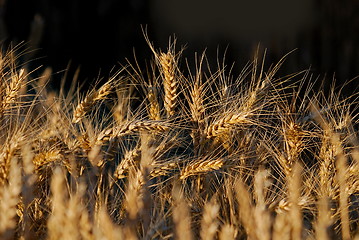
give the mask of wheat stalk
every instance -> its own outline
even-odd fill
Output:
[[[301,178],[302,168],[298,162],[294,165],[292,175],[288,176],[288,180],[289,200],[291,205],[290,208],[290,216],[292,220],[291,222],[292,226],[292,239],[298,240],[302,239],[302,214],[301,209],[299,204],[299,200],[301,196]]]

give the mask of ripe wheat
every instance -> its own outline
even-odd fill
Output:
[[[15,63],[15,50],[0,53],[0,206],[0,239],[244,239],[350,239],[359,237],[359,151],[357,103],[356,95],[344,99],[339,91],[324,92],[313,88],[311,84],[304,88],[310,80],[306,71],[283,77],[277,76],[279,68],[284,64],[285,57],[266,71],[264,61],[259,63],[260,53],[234,78],[224,65],[215,70],[207,63],[205,53],[196,58],[194,67],[187,59],[187,67],[182,68],[180,58],[183,50],[176,52],[175,41],[171,41],[166,52],[156,50],[145,36],[154,55],[145,75],[141,73],[137,63],[118,72],[100,87],[96,87],[80,100],[75,86],[68,90],[53,91],[45,84],[51,77],[51,69],[46,69],[37,80],[30,69],[18,68]]]

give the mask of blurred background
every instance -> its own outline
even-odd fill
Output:
[[[282,69],[283,73],[296,72],[310,67],[314,77],[321,79],[326,78],[326,88],[335,79],[339,84],[359,76],[359,0],[254,0],[250,1],[230,0],[183,0],[179,1],[171,0],[99,0],[95,1],[75,0],[0,0],[0,37],[3,47],[25,41],[29,50],[37,49],[27,55],[29,59],[35,59],[28,64],[51,66],[54,72],[60,72],[66,69],[71,73],[80,66],[80,81],[91,81],[99,77],[108,77],[112,68],[118,69],[121,64],[126,64],[126,58],[133,62],[134,49],[139,63],[152,57],[142,33],[141,26],[147,26],[150,40],[155,43],[155,47],[165,50],[169,36],[174,34],[178,39],[178,46],[186,45],[185,57],[194,58],[194,52],[202,52],[205,48],[210,61],[214,61],[226,53],[226,62],[230,65],[236,61],[234,73],[238,73],[253,55],[259,43],[262,49],[267,48],[268,52],[266,59],[267,63],[274,63],[291,50],[296,49],[288,58]],[[359,81],[354,79],[348,86],[349,91],[355,91]]]

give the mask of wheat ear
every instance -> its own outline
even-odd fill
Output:
[[[190,93],[191,99],[191,101],[189,101],[189,105],[191,113],[191,117],[194,125],[193,128],[192,132],[192,136],[194,148],[197,154],[200,154],[205,142],[206,138],[204,131],[205,130],[204,121],[205,107],[204,107],[202,95],[203,91],[203,85],[202,85],[198,82],[196,82],[193,87]]]
[[[126,230],[121,227],[113,223],[113,222],[107,211],[107,206],[103,203],[99,203],[99,208],[97,213],[95,217],[96,224],[94,229],[94,233],[92,237],[92,239],[103,239],[110,240],[123,239],[134,240],[138,238],[134,235],[132,236],[126,235]]]
[[[179,179],[182,180],[183,180],[191,176],[216,170],[221,169],[224,164],[224,160],[222,159],[217,159],[213,160],[206,160],[193,163],[188,165],[181,171]]]
[[[160,111],[160,107],[158,102],[157,93],[155,87],[149,86],[148,89],[147,97],[149,102],[149,106],[147,107],[148,111],[149,118],[152,120],[160,120],[161,118]]]
[[[217,231],[218,225],[218,221],[217,219],[219,211],[219,205],[212,199],[211,201],[206,203],[204,207],[203,217],[201,223],[201,230],[200,235],[202,240],[210,240],[214,239],[214,237]]]
[[[317,239],[326,240],[330,239],[329,237],[328,230],[332,223],[331,214],[329,208],[329,204],[327,196],[323,195],[319,200],[317,204],[318,214],[317,220],[315,226],[315,234]]]
[[[12,158],[10,167],[9,176],[9,182],[5,187],[1,186],[0,191],[0,212],[1,210],[0,219],[0,239],[13,239],[16,225],[17,225],[15,218],[17,209],[17,205],[19,201],[19,197],[21,190],[21,170],[18,163],[16,158]]]
[[[249,124],[253,122],[249,118],[248,120],[249,113],[241,113],[237,114],[233,113],[230,113],[211,124],[207,129],[207,137],[210,138],[219,136],[224,133],[229,132],[227,131],[237,125],[245,124]]]
[[[85,116],[88,111],[90,111],[96,102],[101,100],[105,98],[108,94],[110,94],[113,87],[113,83],[114,82],[110,81],[101,86],[98,90],[95,90],[89,93],[85,98],[85,99],[80,102],[75,109],[73,114],[73,118],[72,122],[77,123]]]
[[[254,191],[257,203],[254,210],[254,217],[256,224],[257,231],[256,229],[257,237],[258,239],[269,240],[270,238],[270,230],[271,226],[270,224],[271,220],[270,215],[265,202],[265,192],[266,178],[268,177],[269,173],[265,170],[262,170],[262,169],[257,172],[255,176],[254,187]]]
[[[191,223],[191,218],[187,203],[185,199],[178,183],[176,184],[175,184],[172,191],[172,195],[174,200],[173,211],[173,219],[175,230],[175,235],[176,239],[183,240],[191,240],[192,238]]]
[[[229,224],[224,224],[221,229],[221,231],[219,235],[219,239],[222,240],[232,240],[236,239],[237,231],[235,227]]]
[[[62,239],[65,233],[59,226],[64,226],[66,221],[66,207],[67,193],[65,189],[65,181],[62,169],[58,168],[54,169],[51,183],[52,201],[52,213],[50,217],[47,222],[48,232],[49,239]]]
[[[254,217],[253,209],[254,209],[250,194],[242,181],[238,179],[235,183],[235,191],[237,198],[238,205],[240,214],[240,219],[249,239],[257,239],[255,229],[256,231],[256,225]]]
[[[25,70],[21,68],[18,74],[16,73],[12,75],[9,85],[6,86],[5,96],[2,101],[2,109],[5,110],[13,103],[14,103],[16,99],[23,84],[25,77]]]
[[[140,171],[136,169],[131,169],[129,175],[129,179],[128,186],[126,192],[125,206],[127,211],[128,215],[127,223],[124,229],[124,232],[126,239],[137,239],[137,234],[136,227],[138,223],[139,219],[139,215],[143,209],[144,205],[143,199],[141,195],[141,191],[143,188],[143,177]]]
[[[175,56],[169,51],[166,53],[161,53],[158,58],[159,58],[159,62],[162,68],[163,78],[163,83],[165,95],[164,96],[164,104],[167,114],[168,118],[169,117],[173,116],[175,112],[175,108],[177,101],[176,102],[177,94],[177,82],[175,74]]]
[[[351,239],[350,230],[350,226],[348,206],[348,200],[349,198],[347,190],[347,173],[346,175],[347,167],[347,159],[345,155],[342,147],[342,143],[340,137],[337,133],[332,133],[331,141],[335,151],[336,155],[336,162],[335,162],[337,173],[336,177],[339,184],[339,206],[341,223],[342,237],[343,240],[347,240]]]
[[[106,129],[100,133],[97,139],[97,144],[102,143],[109,140],[113,138],[117,138],[131,134],[138,133],[139,131],[158,132],[168,131],[170,127],[166,126],[165,122],[157,121],[134,121],[128,124],[125,124],[119,127],[114,127]]]
[[[11,158],[13,157],[15,152],[21,144],[23,142],[24,138],[21,134],[22,133],[15,133],[14,135],[3,144],[3,148],[1,152],[0,153],[0,186],[5,182],[8,176],[8,174],[11,162]]]
[[[124,154],[124,157],[116,168],[115,172],[114,173],[114,177],[117,179],[121,179],[127,177],[129,172],[130,168],[136,167],[139,168],[139,165],[141,157],[140,154],[141,154],[141,150],[139,148],[135,148],[135,149],[129,151]]]

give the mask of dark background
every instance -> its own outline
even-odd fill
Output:
[[[130,1],[106,0],[91,1],[81,0],[0,0],[0,39],[5,46],[25,41],[30,49],[36,49],[36,51],[28,55],[32,65],[51,66],[55,74],[53,79],[60,79],[63,70],[68,69],[70,74],[80,66],[80,81],[91,82],[99,76],[108,77],[112,68],[119,69],[120,65],[126,63],[125,58],[133,59],[133,49],[135,49],[137,58],[141,62],[152,57],[142,33],[141,26],[148,26],[149,39],[159,48],[165,49],[170,35],[175,34],[178,38],[178,45],[186,45],[185,57],[192,58],[195,51],[201,52],[205,49],[211,61],[215,62],[218,56],[223,56],[227,48],[226,60],[229,64],[236,62],[234,73],[238,72],[252,57],[259,42],[261,47],[268,49],[267,63],[276,62],[285,54],[294,49],[298,49],[291,54],[282,69],[283,73],[296,72],[310,67],[314,78],[326,79],[326,89],[334,79],[340,84],[359,75],[359,0],[274,0],[270,1],[264,0],[243,1],[235,0],[199,0],[195,1],[187,0],[178,1],[172,0],[134,0]],[[346,91],[355,91],[359,81],[354,79],[349,85]]]

